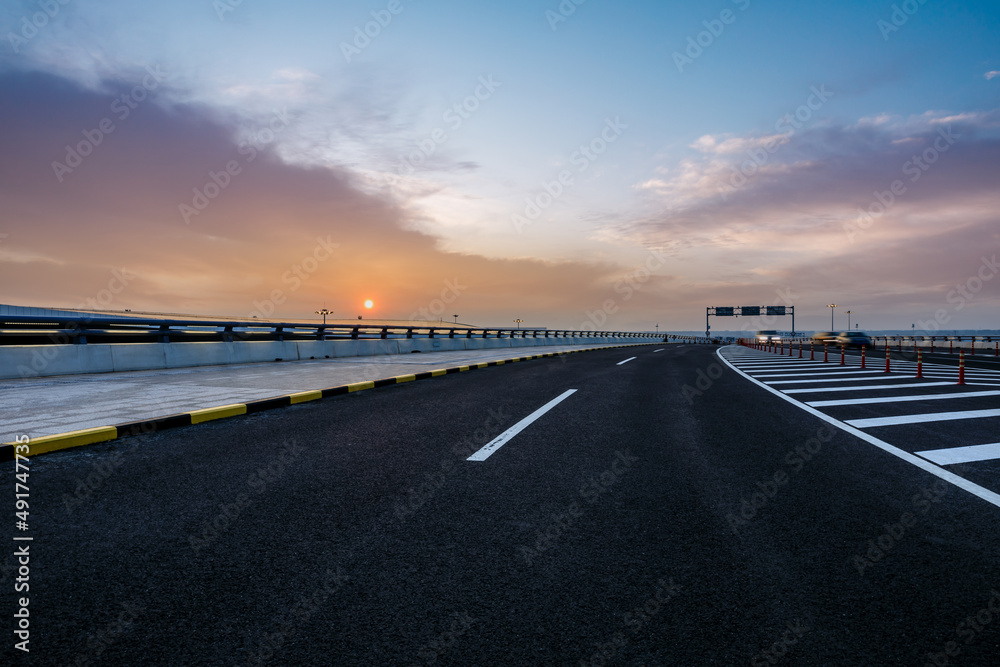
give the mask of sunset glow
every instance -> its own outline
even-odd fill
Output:
[[[24,38],[22,18],[39,11],[36,3],[8,2],[0,15],[0,60],[0,303],[252,317],[307,318],[325,303],[335,312],[351,312],[353,295],[374,288],[380,296],[379,316],[395,320],[451,318],[453,311],[472,324],[497,325],[521,316],[526,326],[703,329],[705,306],[794,303],[802,330],[829,327],[828,302],[846,303],[864,329],[901,329],[939,320],[946,329],[996,327],[1000,293],[1000,187],[1000,5],[992,2],[923,2],[897,26],[892,4],[722,1],[711,3],[400,3],[390,23],[365,37],[374,5],[355,2],[243,3],[184,0],[168,3],[74,0]]]

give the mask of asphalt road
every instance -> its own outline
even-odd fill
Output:
[[[4,655],[24,664],[665,665],[995,665],[1000,654],[999,508],[818,417],[754,383],[721,361],[712,346],[673,345],[593,352],[457,374],[43,456],[30,462],[30,531],[4,530],[5,535],[30,535],[30,562],[30,593],[14,593],[17,559],[3,560]],[[466,458],[571,388],[576,390],[479,462]],[[14,649],[18,596],[30,595],[30,655]],[[907,431],[908,452],[938,447],[938,426]],[[975,466],[977,483],[1000,490],[1000,470],[993,461]],[[976,419],[975,441],[1000,422]],[[965,422],[952,422],[949,444],[960,441]],[[899,411],[861,405],[865,418]],[[14,466],[4,494],[14,513]]]

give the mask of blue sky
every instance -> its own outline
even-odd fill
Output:
[[[800,327],[825,328],[829,302],[845,303],[866,328],[906,328],[915,320],[948,328],[995,327],[1000,280],[983,279],[1000,242],[997,187],[1000,99],[1000,5],[994,2],[601,2],[291,2],[186,0],[171,2],[4,2],[0,11],[0,84],[5,88],[6,173],[37,162],[0,190],[8,205],[0,217],[1,300],[22,305],[72,306],[93,297],[125,256],[136,278],[110,307],[246,315],[278,289],[274,317],[303,317],[322,300],[345,314],[370,295],[385,318],[403,319],[440,300],[447,279],[470,284],[447,305],[475,323],[503,324],[516,317],[537,325],[699,328],[704,307],[795,299]],[[80,167],[58,179],[52,166],[104,116],[115,98],[141,85],[151,68],[164,77]],[[265,159],[245,164],[223,196],[193,219],[177,213],[197,186],[249,142]],[[293,290],[280,276],[311,251],[320,232],[338,238],[344,256],[319,268]],[[927,152],[935,163],[908,175],[908,161]],[[897,181],[901,191],[881,213],[876,200]],[[131,179],[142,180],[134,203],[119,187]],[[978,276],[982,286],[958,298],[954,291]],[[112,213],[129,199],[129,223]],[[67,213],[82,219],[67,234]],[[58,105],[59,114],[26,113]]]

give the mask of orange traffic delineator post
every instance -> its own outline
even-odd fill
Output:
[[[949,354],[954,354],[954,349],[953,351],[954,344],[953,346],[953,341],[949,341]]]
[[[887,343],[885,351],[886,351],[885,364],[885,371],[883,372],[890,373],[890,349],[888,343]]]
[[[810,360],[814,362],[815,358],[814,345],[812,339],[810,342]]]
[[[800,359],[803,358],[803,347],[801,339],[799,342],[799,357]]]
[[[973,337],[971,342],[970,355],[970,356],[974,356],[975,352],[975,337]]]
[[[960,350],[959,355],[959,366],[958,385],[965,385],[965,369],[964,350]]]
[[[840,365],[845,365],[845,354],[846,344],[842,343],[841,350],[841,358]]]
[[[916,378],[923,378],[922,371],[922,350],[918,349],[917,352],[917,371]]]
[[[865,352],[866,350],[866,346],[862,345],[861,350],[861,369],[865,369],[866,367],[866,356]]]
[[[828,363],[828,343],[824,342],[824,363]]]

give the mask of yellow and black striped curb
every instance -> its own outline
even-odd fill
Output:
[[[243,403],[225,405],[112,426],[98,427],[32,438],[28,444],[28,457],[61,450],[109,441],[132,435],[139,435],[241,415],[249,414],[344,394],[494,366],[517,362],[581,352],[651,345],[663,345],[662,340],[652,343],[640,343],[553,352],[440,369],[370,381],[353,383],[324,389],[301,392]],[[0,445],[0,462],[10,461],[15,459],[15,447],[24,443],[11,442]]]

